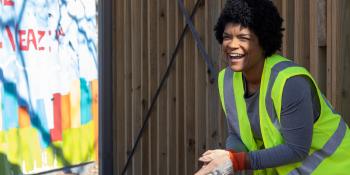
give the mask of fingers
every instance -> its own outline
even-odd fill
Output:
[[[203,156],[198,159],[198,160],[205,163],[208,163],[213,160],[210,156]]]
[[[211,161],[210,163],[205,165],[201,170],[203,171],[200,171],[206,173],[206,175],[212,172],[217,167],[217,163],[214,162],[216,161]]]
[[[208,163],[213,160],[210,156],[213,152],[213,150],[209,150],[204,153],[202,155],[198,160],[205,163]]]
[[[213,150],[210,150],[206,151],[206,152],[201,155],[204,156],[211,154],[213,151]]]
[[[205,165],[206,166],[203,166],[200,170],[195,173],[195,175],[206,175],[210,173],[212,168],[209,167]]]
[[[231,167],[228,167],[231,172],[232,170],[232,164],[228,154],[228,152],[229,151],[217,149],[219,150],[209,150],[204,153],[203,156],[198,159],[199,161],[204,162],[204,165],[202,167],[195,175],[207,175],[207,174],[217,170],[219,171],[226,172],[228,169],[224,167],[226,167],[226,163],[229,162],[230,165],[227,165]]]

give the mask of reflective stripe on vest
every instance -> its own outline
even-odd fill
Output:
[[[225,71],[224,78],[224,92],[225,96],[224,100],[226,105],[225,107],[226,115],[228,116],[227,118],[229,123],[232,123],[234,127],[233,128],[236,133],[239,137],[241,137],[240,133],[238,117],[236,116],[238,116],[237,112],[236,107],[235,97],[233,91],[233,73],[231,69],[229,68],[228,67]]]
[[[271,120],[271,121],[278,130],[280,130],[281,126],[280,125],[279,120],[277,116],[271,96],[271,91],[276,79],[279,72],[288,67],[292,67],[297,65],[296,64],[290,61],[284,61],[276,64],[272,67],[272,72],[271,72],[268,85],[267,90],[265,101],[267,111]]]
[[[246,110],[246,106],[241,104],[245,103],[243,98],[244,92],[243,87],[242,80],[236,80],[243,77],[239,76],[234,76],[235,73],[229,68],[225,70],[223,92],[224,90],[224,98],[226,113],[229,123],[233,124],[233,128],[236,133],[241,139],[247,148],[248,150],[252,151],[257,150],[257,146],[253,137],[252,132],[248,118]],[[238,82],[240,84],[235,85],[234,82]],[[239,108],[236,103],[241,106]],[[241,127],[246,126],[248,127]]]

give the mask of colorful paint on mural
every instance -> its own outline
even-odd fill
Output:
[[[0,175],[36,173],[72,165],[93,161],[97,159],[98,102],[97,55],[97,43],[96,0],[0,0],[0,118]]]

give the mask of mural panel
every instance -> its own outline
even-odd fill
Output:
[[[95,160],[97,156],[97,115],[98,111],[97,48],[96,0],[0,0],[0,126],[0,175],[34,173]]]

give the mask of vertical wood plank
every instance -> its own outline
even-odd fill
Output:
[[[194,85],[195,79],[194,75],[195,59],[194,61],[195,55],[194,50],[196,49],[194,44],[194,40],[191,33],[185,38],[184,47],[185,56],[184,67],[184,92],[185,98],[184,102],[185,130],[184,129],[185,135],[185,143],[186,147],[185,154],[186,159],[185,160],[185,174],[193,174],[194,170],[194,166],[196,162],[195,159],[195,112],[194,108],[195,104],[195,95],[194,97],[195,91],[195,83]],[[194,2],[191,0],[185,0],[184,3],[186,7],[187,11],[194,8]]]
[[[326,50],[327,50],[326,43],[326,28],[327,24],[326,19],[326,0],[318,0],[317,6],[317,10],[318,22],[317,21],[318,41],[318,73],[319,75],[318,84],[322,92],[325,94],[326,90],[327,71],[326,64],[327,53]]]
[[[309,7],[309,1],[299,0],[295,0],[295,33],[294,40],[295,38],[294,47],[294,58],[297,63],[307,68],[309,68],[309,20],[309,15],[308,11]]]
[[[337,99],[336,92],[338,84],[336,84],[337,82],[337,78],[336,76],[337,72],[336,67],[337,69],[337,59],[338,61],[337,54],[337,36],[335,35],[339,27],[337,25],[337,11],[336,13],[337,8],[336,7],[337,5],[335,1],[327,1],[327,72],[330,74],[327,74],[327,96],[333,106],[337,107]]]
[[[338,9],[338,1],[332,1],[331,8],[331,32],[332,30],[331,37],[331,46],[330,44],[331,52],[331,81],[331,103],[332,103],[334,107],[339,107],[337,103],[337,86],[339,86],[340,85],[336,83],[340,83],[338,80],[337,74],[338,60],[339,60],[338,55],[338,41],[339,41],[337,33],[339,32],[339,25],[338,20],[339,16]]]
[[[125,136],[125,140],[127,151],[126,149],[127,156],[130,151],[131,151],[132,147],[132,122],[131,118],[132,114],[132,103],[131,99],[132,95],[132,80],[131,82],[132,74],[132,63],[130,57],[131,59],[131,36],[130,32],[125,32],[124,35],[125,39],[124,52],[125,60],[124,64],[125,68],[124,79],[125,90],[124,94],[125,104]],[[131,6],[130,1],[126,0],[124,4],[124,31],[131,31]],[[127,171],[129,175],[133,174],[132,171],[132,166],[129,166],[127,170]]]
[[[318,0],[310,0],[309,14],[310,18],[310,31],[309,29],[310,37],[310,71],[316,81],[316,82],[320,82],[320,76],[319,71],[320,63],[319,57],[318,34]]]
[[[283,0],[282,3],[282,17],[284,20],[283,27],[285,28],[284,35],[282,41],[282,52],[285,57],[289,58],[294,60],[294,4],[295,4],[294,0]]]
[[[319,0],[317,1],[317,5],[318,27],[318,45],[322,47],[325,46],[326,46],[326,0]]]
[[[207,87],[206,80],[208,79],[207,72],[207,68],[205,64],[204,60],[200,54],[198,49],[196,46],[195,51],[195,65],[194,70],[195,70],[194,74],[195,78],[195,132],[195,165],[193,165],[195,170],[201,167],[197,160],[200,155],[205,152],[206,144],[206,111],[205,109],[207,101],[206,100],[206,91]],[[205,24],[204,20],[205,16],[205,12],[204,3],[202,3],[197,12],[194,18],[195,25],[197,32],[198,32],[203,43],[205,43],[205,32],[204,34]]]
[[[132,74],[132,113],[132,146],[136,142],[137,136],[141,127],[142,122],[141,111],[141,63],[141,40],[140,42],[141,36],[141,1],[137,0],[131,0],[131,40],[132,48],[131,46]],[[137,175],[141,174],[142,160],[142,156],[141,152],[142,148],[142,143],[141,141],[136,149],[132,159],[132,163],[133,175]]]
[[[342,24],[341,27],[341,35],[342,35],[340,43],[341,44],[340,48],[341,50],[340,57],[342,60],[342,68],[340,68],[344,71],[341,73],[342,82],[341,91],[341,97],[340,97],[342,100],[340,106],[341,104],[341,113],[343,117],[344,117],[348,124],[350,123],[350,110],[349,106],[350,102],[350,79],[346,76],[350,74],[350,51],[348,48],[350,44],[350,14],[349,16],[350,10],[350,2],[347,0],[341,0],[341,4],[340,7],[342,8],[341,11],[340,23]]]
[[[148,41],[149,49],[148,53],[149,75],[149,94],[150,100],[154,95],[158,86],[157,75],[157,58],[158,52],[157,45],[158,41],[157,28],[158,23],[157,10],[157,0],[148,0],[148,19],[150,20],[148,24]],[[151,175],[157,175],[158,169],[157,164],[158,166],[157,143],[157,110],[155,106],[150,117],[151,117],[149,125],[150,129],[150,156],[151,154],[149,161],[153,162],[152,163],[151,168]]]
[[[166,174],[172,175],[176,175],[177,171],[177,164],[179,163],[176,157],[181,153],[177,153],[176,148],[176,127],[177,129],[176,122],[176,112],[177,114],[176,107],[176,75],[177,73],[175,68],[176,64],[173,64],[171,70],[167,83],[168,84],[167,89],[167,134],[168,132],[167,141],[167,149],[168,155],[167,164],[168,170]],[[169,65],[172,53],[175,47],[176,41],[176,34],[177,36],[176,29],[176,7],[176,1],[168,0],[167,7],[167,31],[168,29],[167,36],[167,53],[166,55],[168,59],[167,65]]]
[[[142,19],[141,27],[142,31],[141,42],[141,49],[142,53],[141,64],[141,70],[142,74],[141,83],[142,90],[141,94],[142,98],[141,104],[142,102],[141,115],[145,116],[147,111],[148,111],[150,103],[149,90],[149,78],[148,74],[149,70],[149,66],[148,62],[149,58],[148,50],[149,52],[148,34],[149,36],[148,29],[148,23],[150,19],[148,17],[148,7],[147,5],[148,1],[142,1],[141,9]],[[142,139],[142,174],[151,174],[150,147],[151,149],[150,142],[150,127],[149,122],[146,127],[145,132]],[[144,119],[146,118],[142,118],[142,122]]]
[[[157,113],[158,121],[158,138],[157,143],[159,164],[158,175],[167,174],[167,168],[168,170],[167,163],[167,123],[167,86],[166,82],[162,89],[158,98],[158,106],[157,110],[158,114]],[[167,14],[166,10],[167,6],[167,0],[159,0],[157,4],[158,4],[158,12],[157,16],[158,22],[158,62],[158,77],[157,75],[158,82],[158,86],[166,70],[167,64],[167,23],[166,18],[167,20]]]
[[[177,158],[178,162],[177,166],[178,170],[177,169],[177,174],[186,174],[185,169],[185,139],[184,134],[185,124],[184,119],[185,121],[184,102],[185,99],[184,94],[184,61],[185,57],[184,52],[184,42],[182,42],[177,55],[176,68],[176,112],[177,110],[176,117],[176,143],[177,143],[176,147],[176,152],[178,152]],[[184,20],[183,16],[180,11],[178,5],[178,3],[176,3],[176,22],[177,28],[176,26],[177,32],[176,30],[177,36],[177,40],[179,40],[179,38],[185,25],[184,24]],[[186,37],[189,35],[187,31]]]
[[[332,30],[332,0],[327,0],[327,18],[326,16],[327,20],[327,61],[326,59],[327,65],[327,82],[326,95],[328,99],[332,101],[332,83],[331,79],[332,77],[331,75],[332,71],[331,67],[332,68]]]
[[[124,100],[125,96],[124,95],[125,91],[124,87],[124,83],[117,83],[120,82],[124,82],[124,71],[125,73],[124,66],[124,24],[123,26],[124,20],[124,1],[118,1],[114,3],[116,4],[114,12],[117,12],[116,16],[117,20],[113,22],[116,28],[114,41],[113,44],[117,47],[114,49],[113,58],[114,66],[115,68],[113,74],[116,75],[116,81],[114,81],[113,87],[117,92],[115,93],[117,96],[113,98],[116,99],[115,108],[113,116],[117,116],[116,123],[114,124],[118,127],[113,127],[117,129],[114,133],[116,133],[117,137],[117,144],[113,145],[114,147],[114,155],[117,159],[117,165],[114,170],[117,174],[120,174],[123,168],[123,166],[126,161],[126,157],[125,132],[125,104]]]

